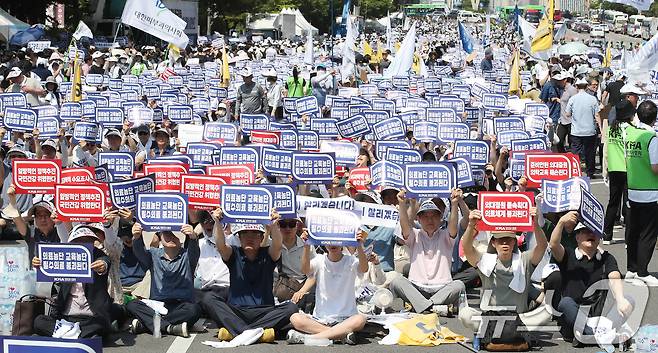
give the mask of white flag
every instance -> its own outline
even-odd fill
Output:
[[[534,25],[526,20],[522,16],[518,16],[518,20],[519,26],[521,30],[523,38],[523,43],[522,50],[527,53],[532,57],[539,60],[548,61],[550,57],[550,50],[538,52],[533,53],[531,49],[532,38],[535,36],[537,29]]]
[[[640,11],[648,11],[653,0],[609,0],[609,2],[618,3],[628,5],[633,7],[639,10]]]
[[[83,37],[93,38],[93,34],[89,27],[82,21],[80,21],[74,34],[73,33],[73,37],[77,40],[79,40]]]
[[[414,22],[406,35],[400,47],[389,67],[384,72],[384,78],[390,78],[394,76],[408,76],[409,71],[412,67],[415,49],[416,39],[416,23]]]
[[[305,50],[304,63],[308,65],[313,65],[314,61],[313,44],[313,39],[312,32],[310,29],[308,32],[306,47]]]
[[[648,83],[651,77],[650,72],[651,70],[655,69],[658,64],[658,32],[647,42],[643,44],[641,48],[637,52],[632,55],[633,57],[625,60],[627,63],[624,68],[627,72],[628,82],[633,82]]]
[[[489,46],[491,37],[490,17],[490,15],[486,15],[485,29],[483,38],[482,42],[482,46],[486,48],[487,47]]]
[[[342,60],[341,69],[341,76],[344,82],[351,76],[355,76],[356,72],[355,45],[358,35],[356,27],[352,20],[351,15],[348,15],[346,27],[347,27],[345,42],[343,44]]]
[[[387,13],[387,17],[386,36],[386,40],[387,38],[386,44],[386,48],[392,51],[393,49],[392,29],[391,22],[390,13]]]
[[[186,48],[189,42],[189,38],[185,33],[186,22],[167,9],[163,3],[159,0],[154,1],[150,0],[128,0],[125,5],[121,19],[122,23],[132,26],[174,45],[180,48]]]

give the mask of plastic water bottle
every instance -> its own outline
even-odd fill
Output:
[[[479,338],[477,333],[475,333],[473,339],[472,346],[473,344],[473,349],[477,351],[480,351],[480,338]]]
[[[153,337],[156,338],[161,338],[161,318],[160,314],[156,311],[154,311],[153,321],[153,325],[154,329],[153,330]]]
[[[461,291],[460,293],[459,302],[459,308],[460,310],[465,307],[468,306],[467,299],[467,297],[465,291]]]

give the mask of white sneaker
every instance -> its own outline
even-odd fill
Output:
[[[637,277],[637,273],[636,272],[628,271],[627,272],[625,276],[625,279],[628,280],[632,279]]]
[[[648,276],[640,277],[642,276],[637,276],[636,278],[645,282],[646,285],[650,287],[658,287],[658,279],[655,277],[651,275],[646,275]]]
[[[292,329],[288,331],[287,336],[287,343],[290,344],[304,344],[305,339],[308,336],[296,330]]]

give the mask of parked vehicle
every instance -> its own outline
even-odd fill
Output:
[[[591,28],[590,34],[592,38],[603,38],[605,35],[605,25],[596,25]]]

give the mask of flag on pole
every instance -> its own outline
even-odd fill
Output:
[[[487,14],[486,17],[485,25],[485,29],[482,42],[482,46],[485,47],[485,48],[489,46],[490,38],[491,38],[490,19],[490,15]]]
[[[520,30],[523,40],[522,50],[527,53],[532,57],[538,60],[549,61],[551,54],[550,50],[548,50],[537,52],[532,53],[531,47],[532,39],[536,34],[537,29],[534,25],[527,21],[523,17],[519,17],[519,24]]]
[[[394,76],[407,76],[413,65],[416,40],[416,23],[414,22],[406,35],[398,51],[390,65],[384,72],[384,78],[390,78]]]
[[[174,65],[177,60],[181,57],[180,50],[179,48],[174,45],[170,43],[168,46],[168,58],[171,65],[172,66]]]
[[[652,5],[653,0],[607,0],[610,2],[622,4],[634,7],[640,11],[648,11],[650,8],[651,3]]]
[[[531,48],[532,53],[536,52],[543,51],[551,49],[553,42],[553,34],[554,24],[553,20],[554,14],[554,0],[548,0],[547,10],[540,22],[537,29],[536,34],[532,41]]]
[[[79,40],[83,37],[93,38],[93,34],[89,27],[82,21],[80,21],[78,25],[76,30],[72,36],[75,40]]]
[[[469,54],[473,52],[474,48],[474,42],[470,34],[465,27],[460,21],[458,25],[460,39],[462,44],[462,47],[465,52]]]
[[[658,65],[658,32],[650,40],[643,44],[637,52],[628,52],[624,54],[629,58],[624,58],[627,64],[621,68],[626,69],[628,80],[627,82],[639,82],[648,83],[651,77],[650,72],[652,70]]]
[[[390,14],[391,13],[387,12],[387,18],[386,37],[387,39],[386,44],[386,48],[390,50],[392,50],[393,49],[392,44],[393,46],[392,37],[392,28]]]
[[[155,1],[135,0],[127,0],[121,18],[121,22],[141,30],[162,40],[173,44],[180,48],[186,48],[189,42],[189,37],[184,33],[187,23],[168,9],[160,0]]]
[[[401,44],[398,40],[394,45],[395,53],[397,54],[400,50]]]
[[[350,14],[347,18],[347,28],[345,40],[343,47],[342,57],[341,72],[341,76],[344,81],[348,79],[356,74],[356,69],[355,46],[358,35],[356,27],[352,20],[352,16]]]
[[[230,82],[229,59],[227,54],[225,44],[222,48],[222,87],[226,88],[230,86]]]
[[[362,46],[363,56],[368,55],[372,58],[374,55],[374,51],[369,42],[365,39],[364,38],[362,42]]]
[[[79,58],[79,51],[76,51],[76,55],[74,61],[74,68],[72,84],[71,91],[71,102],[78,102],[82,100],[82,93],[81,66]]]
[[[516,94],[520,96],[522,94],[522,90],[521,85],[522,81],[520,76],[519,57],[519,49],[517,48],[514,52],[513,60],[512,62],[510,74],[510,80],[508,94]]]
[[[611,66],[612,58],[611,46],[611,42],[608,42],[603,60],[602,66],[605,67],[609,67]]]
[[[307,40],[304,55],[305,53],[304,59],[304,63],[308,65],[313,65],[314,61],[313,42],[312,30],[308,30]]]

